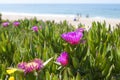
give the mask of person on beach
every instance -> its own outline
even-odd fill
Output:
[[[76,18],[75,16],[74,21],[79,21],[79,20],[81,16],[81,14],[77,13]]]
[[[86,18],[89,18],[89,14],[88,15],[87,13]]]

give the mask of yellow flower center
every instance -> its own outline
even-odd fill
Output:
[[[13,76],[12,76],[7,80],[15,80]]]
[[[17,69],[10,69],[5,71],[8,72],[6,73],[10,74],[14,73]]]

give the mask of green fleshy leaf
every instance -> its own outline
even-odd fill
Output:
[[[53,58],[53,57],[47,60],[47,61],[43,63],[43,66],[46,66]]]

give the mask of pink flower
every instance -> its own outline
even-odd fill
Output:
[[[37,26],[33,26],[32,29],[33,31],[38,32],[38,27]]]
[[[57,62],[59,62],[62,66],[66,66],[68,63],[68,53],[66,52],[62,52],[58,58],[57,57]]]
[[[9,22],[6,22],[2,23],[2,26],[5,27],[9,26]]]
[[[61,36],[64,40],[73,45],[79,44],[79,43],[83,36],[83,33],[81,32],[73,31],[75,32],[70,32],[62,34]]]
[[[43,62],[39,59],[34,59],[33,61],[26,63],[27,62],[22,62],[18,64],[18,68],[23,70],[25,73],[25,74],[30,72],[37,71],[43,68]]]
[[[32,61],[37,64],[38,64],[38,68],[37,66],[36,70],[40,70],[43,66],[43,62],[39,59],[38,60],[37,58]]]
[[[16,27],[20,25],[20,22],[16,21],[12,24]]]
[[[22,62],[18,64],[18,68],[25,70],[25,66],[28,64],[26,62]]]
[[[84,32],[85,29],[83,28],[79,28],[75,31],[78,32]]]
[[[27,73],[37,70],[39,70],[39,66],[40,68],[39,64],[38,64],[34,62],[30,62],[26,64],[28,65],[25,66],[25,72]]]

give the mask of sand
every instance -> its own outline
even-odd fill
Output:
[[[105,18],[100,18],[98,17],[94,18],[96,17],[92,18],[78,17],[77,17],[74,15],[62,15],[48,14],[34,14],[20,13],[12,13],[8,12],[10,13],[4,12],[2,12],[2,19],[7,20],[5,19],[12,20],[25,19],[25,18],[30,19],[35,17],[39,20],[47,21],[48,20],[52,21],[53,20],[58,23],[65,20],[70,24],[76,27],[81,23],[81,24],[85,25],[86,29],[87,28],[91,27],[93,21],[98,22],[96,21],[103,23],[105,20],[108,27],[109,25],[109,24],[113,27],[117,26],[116,25],[116,24],[120,24],[120,19]],[[78,21],[74,21],[75,17],[77,20]]]

